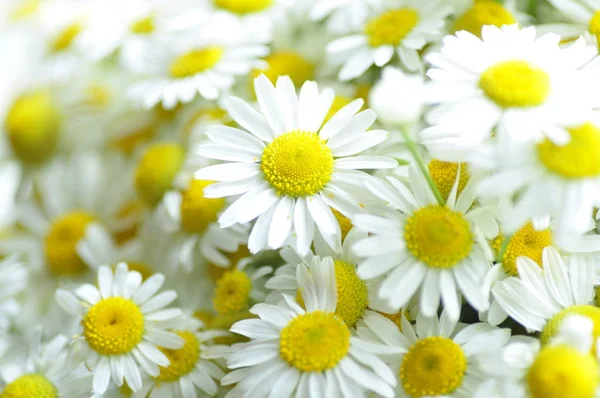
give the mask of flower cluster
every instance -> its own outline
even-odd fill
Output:
[[[600,0],[2,0],[0,6],[0,317],[0,398],[196,398],[379,397],[432,398],[600,398],[600,176]]]

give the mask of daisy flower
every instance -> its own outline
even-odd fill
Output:
[[[376,3],[374,9],[362,23],[363,32],[342,37],[330,43],[326,49],[331,63],[335,65],[343,65],[339,73],[339,79],[343,81],[353,79],[362,75],[370,66],[375,65],[381,67],[389,63],[396,52],[402,64],[411,71],[418,71],[421,67],[421,60],[418,52],[428,43],[438,39],[444,26],[445,17],[451,12],[451,8],[444,6],[440,0],[425,2],[417,0],[383,0]]]
[[[475,179],[470,179],[458,196],[460,173],[456,175],[454,184],[444,207],[438,204],[425,180],[413,166],[408,169],[409,188],[393,177],[387,177],[387,181],[373,178],[366,183],[367,188],[387,204],[386,208],[377,214],[358,214],[352,219],[356,226],[371,235],[355,244],[353,250],[364,259],[358,265],[358,275],[365,280],[384,277],[378,294],[380,298],[387,300],[392,308],[405,307],[410,298],[419,293],[420,312],[430,317],[435,315],[441,299],[451,319],[457,320],[460,313],[460,292],[476,310],[486,310],[488,305],[482,290],[482,283],[492,261],[492,253],[485,239],[498,236],[498,227],[494,217],[495,211],[494,206],[473,207],[476,197],[474,193]]]
[[[499,136],[506,136],[515,141],[539,141],[546,137],[560,145],[569,141],[569,133],[561,126],[586,122],[593,104],[589,91],[581,84],[587,84],[580,69],[596,56],[597,50],[585,44],[585,40],[579,40],[568,48],[561,49],[559,45],[560,37],[550,33],[537,38],[535,27],[521,29],[516,25],[498,27],[486,25],[482,31],[482,39],[464,31],[445,37],[440,51],[429,54],[426,59],[432,66],[427,75],[433,80],[429,86],[428,101],[437,104],[428,115],[428,123],[435,125],[423,132],[424,139],[433,134],[447,140],[455,135],[469,142],[482,142],[495,130]]]
[[[28,287],[28,272],[23,263],[18,260],[17,256],[13,255],[3,259],[0,263],[0,330],[7,330],[11,324],[12,318],[18,317],[20,310],[20,306],[16,297]]]
[[[133,67],[134,71],[140,75],[140,80],[131,87],[131,96],[143,104],[145,108],[150,108],[159,103],[166,109],[172,109],[178,102],[185,103],[191,102],[197,94],[206,99],[213,100],[233,85],[237,76],[246,74],[253,68],[263,64],[257,59],[268,54],[268,49],[258,36],[253,35],[249,28],[231,15],[218,13],[206,14],[197,20],[194,28],[177,33],[177,40],[168,35],[142,48],[137,56],[140,64]]]
[[[369,311],[357,326],[358,336],[368,341],[387,346],[390,350],[390,355],[382,356],[390,366],[395,374],[400,375],[395,397],[401,398],[440,397],[455,398],[462,397],[466,398],[475,396],[482,383],[486,380],[485,368],[486,362],[494,362],[511,337],[510,329],[500,329],[485,323],[466,325],[459,324],[448,317],[447,311],[443,311],[440,317],[436,316],[428,318],[419,313],[414,328],[402,314],[401,329],[390,320],[376,313]]]
[[[67,346],[69,340],[66,336],[58,335],[46,342],[42,340],[42,332],[41,327],[35,327],[28,342],[29,355],[19,364],[14,362],[0,367],[0,388],[2,396],[11,397],[85,398],[89,397],[92,381],[92,376],[88,371],[81,369],[73,369],[70,364]]]
[[[230,393],[256,397],[326,396],[331,397],[361,397],[372,391],[384,397],[394,397],[393,389],[396,385],[396,377],[377,355],[390,350],[382,345],[365,343],[362,339],[352,336],[349,328],[334,312],[337,300],[333,260],[311,268],[310,273],[305,265],[299,264],[297,268],[297,276],[305,310],[291,297],[284,294],[284,301],[277,305],[257,304],[251,310],[259,319],[242,320],[233,325],[231,331],[249,337],[251,342],[241,345],[228,359],[228,368],[233,369],[221,382],[225,385],[237,383]]]
[[[345,106],[323,125],[323,121],[333,101],[334,93],[331,89],[319,92],[316,82],[304,83],[298,97],[290,78],[279,77],[276,88],[264,75],[255,79],[255,89],[260,107],[260,113],[242,100],[232,97],[227,100],[228,112],[243,129],[220,126],[210,127],[207,133],[213,144],[198,146],[198,153],[208,158],[225,160],[230,162],[203,168],[194,175],[196,179],[220,182],[206,187],[205,196],[214,198],[242,194],[219,218],[219,224],[224,228],[240,223],[246,223],[258,217],[249,238],[249,250],[254,253],[265,248],[278,249],[293,231],[297,240],[297,248],[301,254],[307,253],[313,239],[315,226],[333,249],[340,240],[340,228],[329,206],[343,212],[345,202],[360,202],[347,193],[346,185],[359,184],[369,176],[357,169],[378,169],[395,167],[396,161],[389,158],[373,156],[360,156],[361,152],[384,141],[387,137],[385,130],[366,131],[376,118],[374,112],[368,110],[357,113],[364,101],[358,99]]]
[[[560,35],[565,39],[576,38],[582,35],[589,39],[589,43],[594,43],[600,46],[600,2],[596,0],[549,0],[549,3],[553,5],[560,13],[564,17],[570,21],[570,23],[552,23],[548,25],[548,28]]]
[[[75,290],[75,294],[63,289],[58,289],[55,296],[57,301],[66,312],[79,318],[81,322],[81,333],[74,339],[72,352],[84,358],[86,366],[94,372],[93,385],[93,393],[101,395],[107,390],[110,380],[117,386],[122,386],[124,379],[129,388],[135,392],[142,387],[140,366],[149,374],[155,377],[160,374],[159,366],[166,367],[170,365],[169,358],[158,348],[181,349],[185,341],[176,334],[165,330],[169,321],[181,315],[181,310],[174,308],[165,308],[175,300],[178,294],[172,290],[158,293],[166,278],[160,273],[155,274],[142,283],[141,276],[138,272],[130,271],[125,263],[119,263],[114,274],[109,266],[101,266],[98,270],[98,287],[85,283]]]
[[[530,25],[529,21],[530,17],[526,14],[519,11],[518,5],[516,0],[508,0],[501,3],[491,0],[459,0],[453,2],[453,13],[455,16],[451,30],[455,32],[464,30],[476,36],[481,37],[482,27],[486,25],[492,25],[497,27],[501,27],[507,25],[512,25],[518,22],[522,25]]]

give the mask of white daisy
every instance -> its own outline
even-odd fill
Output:
[[[443,311],[440,317],[427,318],[419,314],[414,328],[402,314],[401,329],[390,320],[369,310],[357,327],[358,335],[365,340],[390,347],[390,355],[383,356],[399,379],[396,396],[400,398],[441,397],[450,398],[465,397],[474,397],[486,379],[485,368],[486,363],[495,361],[510,338],[510,329],[500,329],[485,323],[477,323],[469,325],[459,324],[448,317],[447,311]]]
[[[348,194],[347,185],[359,184],[369,176],[356,169],[378,169],[395,167],[396,161],[389,158],[373,156],[360,156],[361,152],[384,141],[387,137],[385,130],[366,131],[375,120],[375,113],[367,109],[355,115],[364,102],[358,99],[345,106],[323,125],[323,121],[335,96],[332,90],[319,91],[316,82],[306,82],[297,96],[290,78],[279,77],[276,88],[264,75],[255,80],[255,88],[261,111],[257,112],[249,105],[238,98],[229,98],[227,102],[228,112],[243,129],[220,126],[211,127],[207,133],[214,144],[197,147],[198,153],[209,158],[226,160],[231,162],[200,169],[195,175],[196,179],[221,181],[206,188],[205,197],[219,197],[244,194],[226,209],[219,219],[220,227],[228,227],[237,223],[246,223],[258,217],[250,235],[248,246],[253,253],[268,247],[274,249],[281,247],[292,231],[296,235],[298,251],[303,254],[307,252],[313,239],[315,226],[333,249],[340,240],[340,228],[329,206],[344,212],[346,202],[360,202]]]
[[[460,142],[480,143],[495,131],[500,137],[507,136],[516,141],[539,141],[546,137],[557,143],[563,144],[569,141],[569,135],[562,126],[584,122],[590,115],[592,104],[591,93],[581,84],[586,84],[581,68],[596,56],[597,50],[580,40],[564,50],[559,47],[560,36],[553,34],[547,34],[536,38],[535,27],[520,29],[516,24],[500,28],[493,26],[484,26],[481,39],[465,31],[457,32],[455,36],[447,36],[440,51],[427,55],[426,60],[434,67],[427,72],[432,81],[428,88],[428,101],[438,104],[428,115],[428,121],[434,125],[422,133],[423,138],[437,137],[442,140],[456,139]]]
[[[46,342],[42,342],[42,331],[40,327],[35,327],[28,342],[28,356],[23,362],[18,364],[14,362],[0,367],[0,389],[5,397],[45,397],[68,398],[80,398],[89,397],[92,383],[92,375],[86,370],[80,368],[76,369],[72,368],[69,360],[67,346],[69,339],[63,335],[58,335]]]
[[[222,383],[226,385],[237,383],[228,396],[242,395],[256,397],[326,396],[331,397],[362,397],[370,390],[384,397],[393,397],[396,377],[377,355],[391,350],[380,345],[366,343],[362,339],[352,336],[349,328],[334,312],[337,302],[333,261],[329,260],[311,268],[310,274],[305,265],[301,264],[297,266],[297,274],[305,310],[290,296],[284,295],[284,301],[277,305],[257,304],[250,310],[261,318],[239,321],[230,330],[248,337],[252,340],[242,346],[228,358],[228,368],[235,369],[223,378]]]
[[[110,380],[117,386],[123,385],[123,378],[130,389],[137,392],[142,386],[140,366],[149,374],[155,377],[160,374],[159,366],[166,367],[170,365],[169,358],[157,348],[178,349],[182,348],[184,340],[176,334],[166,331],[169,321],[181,315],[181,310],[174,308],[165,308],[177,298],[176,292],[171,290],[158,293],[166,278],[160,273],[155,274],[142,283],[141,275],[135,271],[129,271],[126,263],[119,263],[114,274],[109,266],[101,266],[98,270],[98,288],[91,284],[83,284],[72,293],[63,289],[57,289],[56,300],[64,310],[80,319],[82,332],[74,339],[72,352],[85,359],[86,366],[94,371],[93,392],[101,395],[107,390]]]
[[[589,43],[593,44],[600,45],[600,1],[596,0],[549,0],[549,3],[553,5],[560,13],[564,17],[572,23],[553,23],[546,25],[546,29],[550,29],[564,38],[569,39],[576,38],[584,34]]]
[[[455,182],[444,206],[438,204],[424,178],[412,165],[409,169],[409,187],[391,176],[386,181],[373,178],[366,183],[367,188],[388,205],[375,214],[359,214],[352,218],[355,226],[369,233],[369,237],[355,244],[353,251],[365,259],[358,264],[358,273],[361,278],[368,280],[384,276],[379,292],[379,297],[387,300],[392,308],[405,307],[410,298],[420,294],[420,311],[430,317],[435,315],[441,299],[451,319],[457,320],[460,313],[460,292],[476,310],[486,310],[488,305],[482,290],[482,283],[492,261],[492,253],[486,241],[498,235],[498,226],[494,218],[495,206],[473,206],[476,197],[474,192],[475,180],[471,178],[457,196],[461,173],[457,173]]]
[[[445,5],[439,0],[425,2],[418,0],[383,0],[374,4],[374,10],[362,21],[363,32],[339,38],[328,45],[327,50],[330,62],[335,65],[343,65],[339,73],[339,77],[342,81],[353,79],[360,76],[373,64],[379,67],[387,65],[396,52],[403,65],[411,71],[418,71],[421,67],[421,60],[418,52],[428,43],[438,39],[444,26],[445,17],[451,12],[451,8]]]
[[[491,0],[453,0],[452,3],[454,18],[450,29],[453,33],[459,31],[464,30],[469,32],[476,36],[481,37],[482,27],[485,25],[492,25],[497,27],[501,27],[505,25],[511,25],[518,23],[522,26],[526,26],[531,25],[529,16],[520,10],[520,6],[517,0],[507,0],[501,3]]]
[[[134,66],[134,70],[140,75],[140,81],[132,86],[130,94],[148,109],[161,102],[165,109],[172,109],[178,102],[187,103],[193,100],[197,94],[206,99],[215,99],[234,84],[235,77],[246,74],[254,67],[262,65],[258,58],[268,54],[268,49],[259,38],[253,34],[247,26],[230,15],[219,13],[205,15],[197,20],[194,28],[177,33],[175,41],[168,35],[143,47],[138,55],[139,65]]]
[[[16,255],[12,255],[3,259],[0,263],[0,330],[7,330],[11,324],[11,320],[19,315],[21,307],[17,299],[19,294],[25,290],[28,286],[28,272],[23,263],[21,263]]]

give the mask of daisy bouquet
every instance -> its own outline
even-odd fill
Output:
[[[600,14],[600,0],[4,0],[0,6],[0,287],[0,398],[239,398],[395,398],[600,398]]]

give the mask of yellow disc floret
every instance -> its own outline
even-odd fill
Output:
[[[83,333],[86,341],[93,350],[102,355],[122,355],[131,352],[142,339],[144,332],[144,317],[140,308],[131,300],[120,297],[109,297],[98,302],[90,308],[82,321]]]
[[[58,141],[62,117],[55,100],[48,92],[40,90],[26,93],[20,96],[9,109],[5,121],[5,129],[12,148],[17,156],[26,163],[38,163],[46,159],[53,153]]]
[[[412,30],[419,23],[419,14],[415,9],[407,7],[387,11],[376,17],[368,22],[365,27],[365,32],[368,42],[371,47],[376,47],[384,45],[388,45],[397,46]]]
[[[554,143],[548,139],[546,139],[537,145],[538,156],[541,163],[551,172],[561,177],[569,179],[574,179],[590,177],[596,177],[600,175],[600,128],[590,123],[586,123],[578,127],[567,129],[571,137],[570,141],[566,144],[560,145]]]
[[[551,86],[549,75],[541,69],[525,61],[518,60],[502,61],[494,65],[485,70],[482,74],[479,81],[479,85],[487,97],[503,108],[520,107],[534,107],[543,104],[550,94]]]
[[[155,25],[153,16],[149,15],[134,22],[131,26],[131,32],[137,34],[143,35],[152,33],[155,29]]]
[[[86,227],[91,222],[95,220],[93,216],[85,212],[80,211],[76,211],[67,214],[57,219],[52,223],[48,232],[44,239],[44,251],[46,258],[47,264],[51,272],[56,275],[75,275],[84,272],[88,269],[84,262],[77,253],[76,248],[78,242],[84,236]]]
[[[56,52],[60,52],[68,49],[76,38],[83,30],[83,25],[77,22],[68,26],[61,31],[55,38],[50,45],[51,51]]]
[[[213,182],[208,181],[192,180],[187,190],[182,193],[181,212],[181,223],[182,227],[186,232],[193,233],[203,233],[211,223],[216,222],[218,213],[223,209],[225,202],[225,198],[206,198],[202,190]]]
[[[213,0],[216,7],[224,9],[233,13],[240,14],[248,14],[260,12],[268,8],[273,4],[273,0]]]
[[[457,196],[461,194],[470,177],[468,171],[467,163],[458,163],[441,161],[433,159],[428,166],[429,172],[435,183],[440,193],[445,200],[447,200],[454,184],[457,176],[459,165],[460,167],[460,174],[458,186]]]
[[[205,71],[216,65],[221,59],[224,52],[221,47],[209,47],[201,49],[192,50],[183,54],[174,60],[170,65],[169,70],[172,77],[179,78],[185,78]]]
[[[541,350],[527,373],[526,380],[531,398],[592,398],[596,396],[595,392],[598,385],[598,363],[591,354],[583,354],[571,347],[564,345],[546,347]]]
[[[368,291],[365,282],[357,276],[355,266],[344,261],[339,260],[335,260],[334,265],[336,279],[337,297],[337,304],[335,312],[338,316],[344,320],[348,326],[353,327],[362,316],[368,305]]]
[[[431,205],[415,211],[407,220],[404,231],[404,236],[408,250],[415,257],[429,266],[437,268],[451,268],[470,254],[473,243],[473,237],[469,224],[462,213],[452,211],[448,208],[437,205]]]
[[[298,53],[286,50],[287,51],[275,51],[264,59],[267,64],[266,69],[254,69],[250,76],[250,82],[253,90],[253,83],[255,78],[263,74],[274,84],[279,76],[289,76],[296,87],[299,87],[306,81],[314,79],[315,65]]]
[[[599,47],[600,45],[600,10],[595,12],[592,18],[590,19],[589,24],[589,29],[590,33],[594,35],[596,37]]]
[[[549,228],[539,231],[535,230],[531,222],[529,222],[523,227],[511,236],[502,259],[502,264],[506,273],[513,276],[517,276],[518,272],[516,264],[517,258],[521,256],[525,256],[530,258],[535,261],[538,265],[542,266],[542,254],[544,248],[552,245],[552,233]],[[499,237],[491,244],[497,251],[501,246],[504,237]]]
[[[450,339],[438,336],[425,338],[416,342],[405,355],[400,368],[400,378],[404,389],[408,395],[416,398],[426,396],[451,395],[461,384],[467,368],[467,362],[466,357],[461,347]]]
[[[168,357],[170,363],[169,367],[160,367],[160,373],[156,378],[156,380],[166,382],[173,382],[178,381],[181,377],[190,373],[194,368],[200,357],[200,343],[194,334],[188,331],[181,330],[176,332],[184,341],[184,346],[180,349],[175,350],[162,348],[159,349]]]
[[[320,311],[316,311],[297,316],[281,330],[280,339],[280,355],[283,360],[300,371],[307,372],[321,372],[335,367],[347,354],[349,350],[351,333],[345,323],[336,314]]]
[[[552,317],[545,325],[540,335],[540,340],[543,346],[544,345],[548,344],[552,338],[556,335],[563,320],[570,315],[580,315],[589,318],[593,323],[593,338],[594,344],[592,349],[595,353],[596,340],[600,337],[600,308],[589,305],[575,305],[562,310]]]
[[[252,281],[244,272],[236,269],[237,270],[226,271],[222,277],[217,280],[213,300],[213,305],[216,312],[224,314],[238,312],[248,309],[250,304],[250,294],[252,287]]]
[[[279,136],[272,141],[264,150],[261,161],[261,168],[266,179],[279,195],[286,195],[296,197],[314,195],[321,191],[332,177],[334,160],[331,149],[327,145],[316,133],[300,131],[292,131]]]
[[[184,157],[184,151],[178,144],[157,144],[150,147],[141,158],[137,166],[135,173],[135,186],[137,191],[140,196],[147,204],[152,206],[159,202],[164,194],[171,186],[173,180],[182,165]]]
[[[27,374],[19,377],[7,385],[0,394],[0,398],[54,398],[58,397],[58,392],[55,386],[45,377],[39,374]]]
[[[474,5],[455,21],[454,26],[454,32],[465,30],[481,38],[481,30],[484,25],[492,25],[498,27],[505,25],[511,25],[517,22],[514,16],[498,2],[491,0],[485,0],[481,1],[475,1]]]

